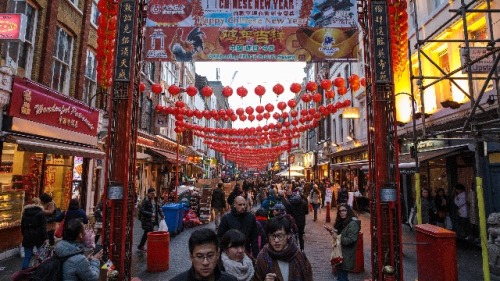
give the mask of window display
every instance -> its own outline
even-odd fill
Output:
[[[24,204],[24,191],[22,190],[20,191],[12,191],[0,192],[0,229],[8,228],[16,226],[19,226],[21,222],[22,212]]]

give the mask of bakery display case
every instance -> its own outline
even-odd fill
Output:
[[[22,213],[24,202],[24,197],[25,193],[24,190],[16,191],[10,191],[0,192],[0,229],[11,228],[9,227],[19,226],[21,222]]]

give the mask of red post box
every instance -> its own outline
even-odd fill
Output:
[[[456,233],[444,228],[429,224],[416,225],[417,260],[418,278],[419,281],[432,281],[436,280],[445,281],[457,281],[458,279],[456,255]]]

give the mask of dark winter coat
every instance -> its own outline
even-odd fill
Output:
[[[170,280],[172,281],[196,281],[200,280],[195,277],[194,269],[192,266],[189,270],[179,274]],[[215,281],[236,281],[239,280],[235,277],[225,272],[223,272],[217,267],[216,266],[215,273]]]
[[[225,195],[224,191],[220,188],[218,188],[213,191],[211,202],[211,207],[215,209],[221,209],[225,208],[226,204]]]
[[[84,224],[88,224],[88,218],[84,210],[82,209],[68,209],[67,211],[63,212],[57,217],[55,219],[56,222],[60,222],[64,219],[66,223],[72,219],[82,219],[82,221]]]
[[[160,219],[164,219],[164,214],[163,214],[160,206],[157,200],[155,205],[156,207],[154,211],[153,206],[153,205],[149,198],[147,196],[141,204],[140,211],[140,215],[141,225],[143,230],[151,231],[154,230],[154,226],[159,224]],[[156,211],[156,216],[154,220],[152,219],[155,214]]]
[[[289,201],[285,203],[286,210],[288,214],[290,214],[295,220],[295,224],[296,222],[299,232],[300,233],[304,233],[305,226],[306,222],[306,216],[309,212],[308,204],[302,197],[298,195],[295,195],[291,197]]]
[[[84,254],[84,248],[80,243],[61,240],[56,245],[54,250],[58,257],[64,257],[71,256],[64,262],[63,267],[63,280],[68,281],[95,281],[99,280],[100,270],[100,264],[99,260],[95,259],[89,260]]]
[[[361,221],[354,216],[351,221],[343,228],[340,234],[341,236],[342,253],[343,261],[339,267],[344,270],[351,271],[354,269],[356,260],[356,254],[358,235],[360,231],[361,225]]]
[[[21,232],[23,236],[22,244],[24,247],[31,248],[35,246],[40,247],[47,238],[46,218],[45,217],[42,206],[31,204],[24,207],[21,222]]]
[[[249,212],[246,212],[242,214],[237,213],[233,207],[231,212],[224,215],[219,225],[217,234],[219,241],[227,231],[231,229],[236,229],[242,232],[247,237],[246,250],[247,252],[252,253],[253,257],[256,257],[259,251],[258,246],[258,229],[256,224],[256,220],[255,215]]]

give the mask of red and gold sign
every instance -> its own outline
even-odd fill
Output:
[[[24,40],[24,37],[22,27],[22,20],[23,14],[0,14],[0,40]]]

